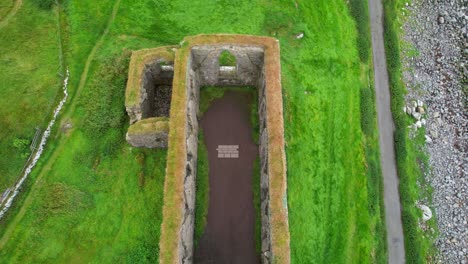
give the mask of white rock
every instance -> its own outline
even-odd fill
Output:
[[[425,135],[425,139],[426,143],[432,143],[433,142],[431,138],[427,135]]]
[[[423,214],[423,221],[425,222],[431,219],[432,217],[432,212],[430,208],[428,206],[424,205],[420,205],[419,208],[422,210]]]
[[[304,37],[304,33],[301,32],[300,34],[296,35],[296,39],[302,39]]]
[[[422,107],[423,107],[423,102],[421,100],[417,100],[417,106]]]
[[[419,106],[418,106],[416,110],[418,110],[416,111],[422,114],[426,113],[425,112],[424,108]]]
[[[417,121],[415,124],[416,128],[421,128],[422,126],[422,125],[421,121]]]
[[[421,118],[421,114],[417,112],[413,112],[412,115],[415,119],[419,121]]]
[[[410,115],[412,114],[412,108],[409,106],[407,106],[406,109],[406,113]]]

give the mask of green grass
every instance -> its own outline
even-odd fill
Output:
[[[244,0],[227,1],[149,0],[138,1],[122,0],[116,17],[91,63],[90,73],[82,92],[78,96],[76,89],[89,54],[106,28],[114,3],[110,0],[98,1],[85,0],[81,1],[64,1],[64,33],[65,60],[71,71],[70,100],[81,103],[67,117],[75,127],[67,135],[55,130],[44,156],[11,212],[0,227],[0,234],[9,236],[0,252],[0,262],[129,262],[144,261],[152,263],[157,259],[166,150],[135,150],[124,142],[127,121],[123,105],[124,69],[120,68],[126,49],[138,49],[178,43],[186,36],[204,33],[233,33],[274,36],[280,40],[288,178],[288,199],[292,263],[374,263],[385,258],[385,249],[380,241],[382,236],[382,210],[374,198],[382,196],[378,184],[375,134],[364,134],[361,125],[361,89],[367,87],[362,77],[368,63],[357,45],[363,31],[359,30],[347,4],[341,0],[298,1],[296,9],[294,2],[259,0],[255,2]],[[0,72],[5,84],[2,89],[8,101],[0,99],[2,124],[13,124],[19,129],[0,133],[11,138],[0,141],[13,143],[14,138],[32,137],[32,128],[39,122],[31,121],[29,127],[24,123],[27,118],[36,118],[43,123],[51,112],[59,85],[56,73],[59,68],[54,11],[44,11],[25,0],[16,21],[1,30],[10,30],[11,34],[0,33],[0,65],[7,70]],[[27,114],[20,102],[25,92],[40,84],[39,92],[25,105],[39,115]],[[12,160],[15,153],[2,147],[1,160]],[[16,76],[15,66],[22,64],[27,70]],[[0,164],[0,168],[21,168],[21,159],[15,166]],[[24,215],[14,221],[23,204]],[[304,38],[298,40],[293,37],[300,32],[304,32]],[[115,72],[108,63],[116,64]],[[34,53],[29,52],[28,47],[33,47]],[[8,57],[17,58],[10,63]]]
[[[195,220],[194,243],[195,249],[199,240],[203,234],[206,226],[209,203],[209,168],[208,151],[204,141],[204,137],[203,130],[200,128],[198,139],[198,155],[197,166],[196,189],[196,197]]]
[[[261,204],[260,195],[261,185],[260,187],[261,180],[261,176],[260,157],[257,157],[254,163],[253,170],[252,186],[253,190],[253,201],[255,212],[255,224],[254,231],[255,241],[256,253],[261,255],[261,247],[262,249],[261,241],[262,243],[261,236]]]
[[[418,221],[422,216],[421,210],[414,206],[417,201],[424,199],[431,200],[431,190],[427,186],[424,176],[428,169],[428,165],[427,156],[421,148],[425,143],[424,134],[424,130],[420,129],[416,138],[410,140],[407,127],[411,122],[410,118],[405,115],[401,109],[405,104],[405,100],[404,96],[407,92],[402,81],[402,68],[400,58],[400,51],[403,44],[399,39],[400,27],[403,22],[403,17],[401,11],[405,3],[403,0],[390,0],[384,2],[384,7],[385,17],[384,22],[385,30],[384,35],[390,86],[392,98],[391,102],[391,106],[396,129],[395,134],[395,147],[398,173],[400,180],[399,188],[402,206],[402,214],[403,228],[405,240],[405,249],[406,261],[409,263],[425,263],[434,259],[436,252],[434,244],[436,234],[428,234],[423,232],[419,227]],[[438,229],[434,217],[427,224],[434,229]]]
[[[48,12],[38,9],[28,1],[24,1],[23,5],[16,15],[4,28],[0,29],[0,89],[2,93],[0,100],[0,193],[13,184],[30,152],[29,145],[34,137],[36,125],[44,130],[56,102],[60,89],[61,83],[60,79],[59,54],[55,12]],[[24,147],[14,147],[15,140],[25,140],[28,144]],[[6,5],[9,1],[2,1]]]
[[[124,140],[127,119],[122,109],[125,85],[125,75],[128,64],[128,52],[111,60],[102,61],[95,74],[96,80],[89,85],[95,88],[84,91],[77,115],[82,114],[86,119],[77,118],[75,125],[80,128],[73,131],[66,140],[67,148],[59,148],[60,153],[51,169],[38,185],[34,192],[29,193],[33,199],[25,216],[20,220],[0,253],[0,261],[33,263],[38,262],[132,262],[145,260],[150,263],[157,261],[159,246],[159,227],[162,217],[162,194],[164,177],[166,150],[141,150],[130,148]],[[104,123],[106,128],[96,129],[94,123],[89,123],[87,119],[105,121],[109,118],[115,122]],[[109,116],[103,113],[114,112],[114,117]],[[93,104],[89,104],[89,98],[93,98]],[[101,93],[109,93],[107,97]]]
[[[377,160],[374,164],[378,166],[378,155],[377,140],[368,140],[361,131],[360,100],[361,89],[368,83],[360,78],[363,71],[357,45],[358,31],[347,7],[343,2],[329,1],[325,3],[299,3],[299,10],[286,6],[279,6],[280,12],[289,12],[283,17],[291,17],[277,32],[289,28],[302,27],[305,34],[304,40],[292,42],[289,34],[280,39],[284,41],[289,40],[286,48],[282,45],[283,86],[285,93],[288,176],[288,199],[292,262],[297,263],[368,263],[385,262],[385,237],[379,229],[384,228],[382,210],[380,200],[371,200],[382,195],[377,185],[369,180],[370,176],[380,179],[380,170],[370,172],[368,162],[371,158]],[[366,144],[372,145],[374,151],[369,153],[370,158],[366,160]],[[378,190],[377,196],[370,196]]]
[[[219,65],[222,66],[236,66],[236,60],[235,56],[230,53],[231,52],[224,50],[226,51],[221,52],[219,59]]]
[[[198,118],[201,119],[206,111],[207,111],[213,101],[222,97],[224,94],[226,90],[222,88],[217,87],[213,87],[209,86],[211,87],[201,87],[200,90],[199,109],[198,114]]]
[[[1,0],[0,3],[0,20],[2,19],[10,12],[14,5],[14,0]]]
[[[350,12],[356,22],[357,32],[358,32],[357,43],[360,58],[363,63],[369,63],[369,59],[371,52],[370,22],[370,19],[368,9],[368,2],[360,0],[350,0],[349,2]]]
[[[368,210],[371,216],[371,228],[373,235],[373,241],[375,244],[374,258],[372,262],[377,263],[387,263],[387,246],[384,203],[382,195],[383,193],[383,182],[380,159],[379,138],[377,124],[374,86],[372,80],[367,87],[361,88],[361,128],[365,136],[364,139],[366,168],[368,199]],[[372,73],[369,69],[367,74],[372,75]]]

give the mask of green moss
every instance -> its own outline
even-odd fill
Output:
[[[221,52],[219,59],[219,65],[222,66],[236,66],[236,57],[229,52],[230,51],[225,50]]]
[[[138,135],[139,134],[155,133],[160,132],[168,133],[169,131],[169,118],[163,117],[153,117],[155,118],[150,118],[144,119],[135,123],[128,128],[128,134]]]
[[[195,225],[194,238],[195,248],[198,244],[199,240],[203,234],[206,226],[209,203],[209,166],[208,153],[206,145],[204,141],[204,136],[203,131],[204,130],[200,129],[198,139],[198,156],[197,165],[196,188],[196,197],[195,220]]]
[[[261,187],[260,185],[261,181],[261,177],[260,170],[261,172],[260,163],[260,159],[258,156],[254,163],[253,170],[252,186],[253,190],[253,201],[255,212],[255,226],[254,228],[255,246],[257,254],[261,254],[261,244],[262,240],[261,237],[261,223],[262,225],[261,216],[261,206],[260,195]]]

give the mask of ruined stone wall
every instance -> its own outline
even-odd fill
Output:
[[[147,49],[133,52],[132,55],[129,70],[129,74],[126,91],[126,99],[125,104],[127,112],[130,118],[130,126],[127,132],[126,139],[128,143],[135,147],[158,148],[166,148],[168,144],[169,111],[172,93],[173,71],[173,47],[162,47],[154,49]]]
[[[146,65],[143,74],[141,88],[141,97],[140,101],[141,109],[141,119],[152,117],[169,117],[169,109],[171,98],[173,75],[173,66],[166,67],[162,66],[163,60],[154,60],[154,61]]]
[[[193,66],[195,71],[199,72],[200,76],[200,82],[201,86],[256,86],[257,82],[263,63],[263,51],[262,47],[233,45],[205,45],[203,46],[197,46],[192,48]],[[237,67],[220,67],[219,62],[219,58],[221,54],[225,50],[230,52],[236,59]]]
[[[195,196],[196,186],[195,186],[197,171],[198,130],[199,126],[197,117],[197,113],[199,108],[199,104],[200,82],[199,73],[194,70],[192,66],[193,59],[190,57],[187,64],[186,89],[186,112],[187,116],[186,121],[186,164],[184,180],[184,198],[183,219],[180,237],[181,235],[178,249],[181,263],[192,263],[194,246],[193,240],[194,234],[195,208]]]
[[[224,86],[231,85],[256,86],[259,93],[259,107],[258,111],[260,123],[260,151],[261,177],[261,207],[262,229],[262,263],[271,263],[271,228],[269,218],[269,186],[268,163],[268,134],[266,124],[266,109],[265,86],[263,60],[263,48],[253,47],[223,46],[203,46],[193,48],[187,66],[186,89],[187,114],[186,135],[186,167],[184,181],[184,199],[183,220],[181,232],[181,239],[179,245],[179,255],[182,263],[192,263],[193,255],[193,243],[195,200],[195,184],[197,172],[198,123],[197,116],[199,100],[200,87],[205,85]],[[237,76],[231,79],[225,78],[220,78],[219,61],[218,57],[223,50],[229,50],[237,59]]]
[[[268,170],[268,141],[267,118],[266,104],[264,71],[262,69],[257,88],[259,97],[258,95],[259,133],[260,136],[259,141],[260,170],[260,190],[261,226],[262,224],[261,233],[261,257],[262,263],[271,263],[271,229],[269,209],[270,182]]]
[[[203,86],[254,86],[258,88],[259,95],[260,139],[261,195],[262,245],[262,263],[290,263],[289,232],[287,216],[286,181],[286,162],[284,148],[284,135],[282,105],[280,61],[278,41],[272,38],[237,35],[201,35],[186,38],[177,52],[174,67],[174,76],[170,124],[168,160],[166,170],[163,213],[160,244],[160,263],[193,263],[193,246],[195,199],[195,186],[197,170],[198,124],[197,115],[199,105],[199,89]],[[235,56],[237,65],[233,67],[219,67],[219,56],[225,49]]]
[[[169,119],[165,117],[151,117],[139,121],[129,127],[126,135],[126,139],[128,143],[135,147],[156,148],[167,148],[167,144],[169,129]]]

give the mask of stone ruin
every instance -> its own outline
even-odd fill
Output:
[[[200,35],[185,38],[179,48],[167,47],[133,52],[130,64],[126,96],[126,108],[129,115],[131,125],[128,130],[127,141],[135,147],[168,147],[164,198],[163,219],[160,243],[160,263],[192,263],[194,247],[195,180],[197,173],[198,122],[197,115],[199,104],[200,86],[256,86],[259,94],[258,110],[260,125],[260,133],[261,201],[261,253],[262,263],[290,263],[286,191],[286,168],[284,144],[281,84],[278,40],[271,38],[240,35]],[[220,66],[220,54],[227,51],[235,57],[235,66]]]
[[[135,147],[158,148],[165,148],[168,146],[169,112],[171,103],[172,91],[172,85],[174,73],[173,62],[173,53],[174,51],[172,47],[164,47],[162,48],[150,49],[133,52],[130,64],[129,77],[126,93],[126,109],[129,116],[131,125],[128,130],[126,138],[129,143]]]

